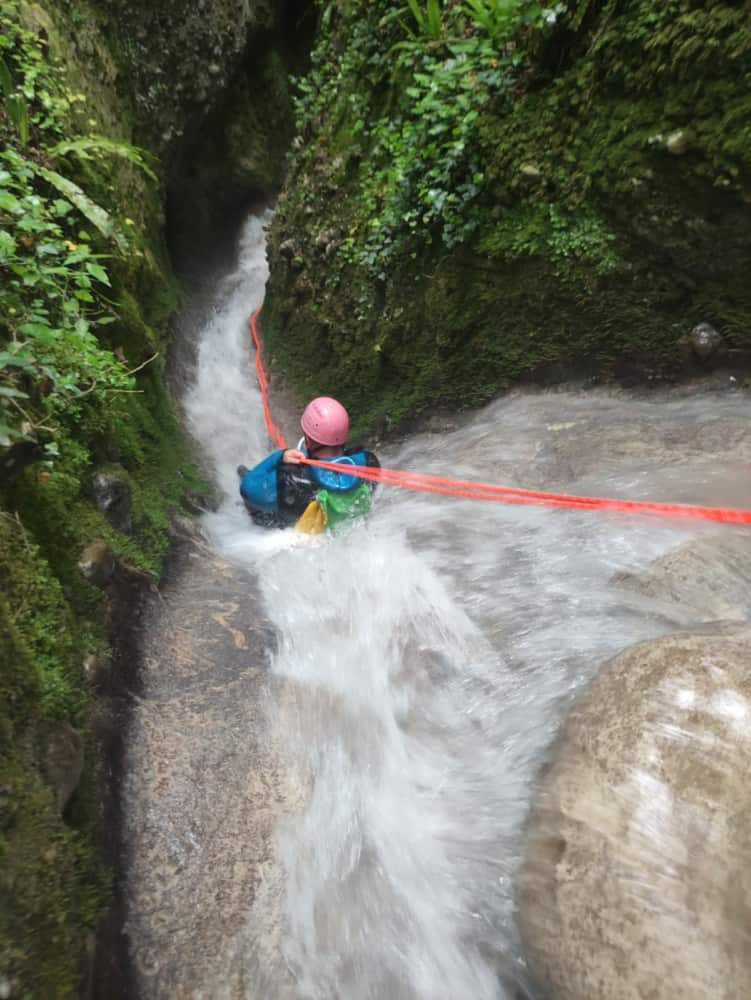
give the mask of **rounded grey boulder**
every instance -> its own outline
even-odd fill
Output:
[[[519,923],[532,972],[555,1000],[747,1000],[751,993],[751,728],[751,632],[746,628],[732,633],[672,635],[632,647],[611,660],[570,714],[529,818],[527,853],[517,887]]]
[[[98,472],[92,479],[92,491],[95,504],[115,529],[126,534],[131,534],[133,529],[130,485],[126,479],[109,473]]]
[[[692,330],[689,336],[689,341],[692,351],[700,360],[704,361],[716,354],[723,344],[723,339],[721,334],[713,327],[709,323],[703,322],[695,326]]]

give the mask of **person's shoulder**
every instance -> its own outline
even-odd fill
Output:
[[[375,453],[366,448],[364,445],[358,445],[347,448],[344,454],[357,464],[371,467],[380,468],[380,463]]]

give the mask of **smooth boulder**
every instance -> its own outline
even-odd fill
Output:
[[[126,534],[132,534],[133,528],[131,488],[126,478],[109,473],[99,472],[92,478],[92,494],[96,505],[115,529]]]
[[[571,712],[542,782],[528,822],[527,854],[517,884],[519,924],[532,973],[553,1000],[749,1000],[751,985],[751,629],[727,632],[673,635],[634,646],[611,660]]]
[[[686,626],[719,621],[741,623],[751,620],[751,538],[747,533],[715,534],[693,539],[669,551],[636,573],[621,572],[612,578],[611,585],[623,592],[622,597],[630,595],[637,610],[663,618],[676,625]]]

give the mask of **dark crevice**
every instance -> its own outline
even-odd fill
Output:
[[[96,717],[93,721],[94,736],[99,748],[102,771],[105,776],[101,796],[100,854],[113,875],[112,899],[99,923],[93,960],[82,995],[91,1000],[134,1000],[137,996],[135,977],[125,932],[126,916],[125,856],[123,794],[124,767],[133,701],[140,693],[140,673],[138,667],[140,651],[140,620],[150,595],[141,583],[127,579],[111,595],[110,639],[113,658],[105,683],[99,690]]]
[[[192,278],[207,266],[213,270],[217,248],[233,245],[239,223],[255,205],[272,202],[283,182],[286,153],[294,133],[291,79],[307,72],[316,26],[315,6],[307,0],[291,0],[284,5],[275,28],[254,33],[226,90],[216,98],[209,120],[199,121],[186,134],[180,148],[170,163],[167,181],[167,238],[175,269],[182,276]]]

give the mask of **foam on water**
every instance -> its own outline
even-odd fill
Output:
[[[358,1000],[489,1000],[512,995],[525,982],[513,928],[512,885],[534,778],[571,698],[607,658],[632,643],[669,628],[649,607],[629,603],[609,582],[616,572],[636,570],[688,538],[735,529],[615,515],[480,503],[382,488],[370,519],[335,537],[309,538],[254,527],[238,502],[235,465],[258,462],[269,450],[252,364],[246,316],[260,302],[266,275],[261,217],[248,220],[236,272],[226,280],[200,346],[196,383],[184,401],[191,428],[212,459],[225,500],[204,524],[218,550],[255,571],[279,641],[271,669],[287,680],[292,697],[268,706],[269,724],[283,742],[306,790],[305,807],[277,833],[276,853],[284,874],[279,967],[257,967],[253,917],[235,948],[248,967],[249,996]],[[742,401],[727,397],[642,401],[610,395],[559,392],[509,396],[491,405],[456,429],[417,437],[380,455],[384,465],[500,483],[640,499],[740,504],[734,471],[724,454],[745,434]],[[740,709],[730,701],[715,708],[735,717]]]

